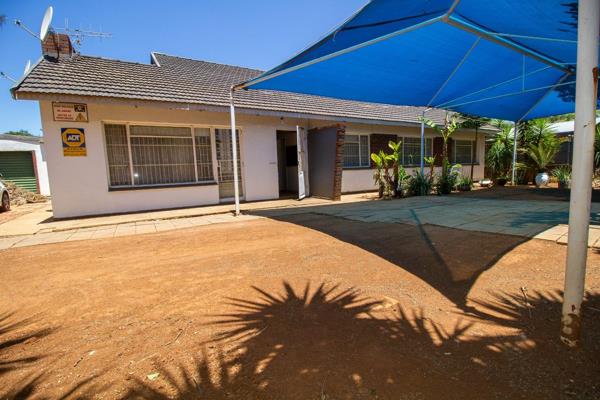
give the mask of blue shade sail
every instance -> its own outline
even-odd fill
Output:
[[[469,114],[516,121],[574,112],[575,69],[577,46],[577,2],[565,0],[419,0],[373,0],[348,20],[318,42],[279,66],[246,83],[245,88],[285,91],[384,104],[438,107]]]

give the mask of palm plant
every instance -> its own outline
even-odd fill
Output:
[[[537,165],[539,172],[545,172],[548,166],[554,159],[560,148],[560,140],[553,141],[549,141],[543,140],[536,145],[530,144],[526,151],[531,160]]]
[[[493,139],[493,143],[489,149],[486,158],[487,166],[491,169],[493,178],[507,178],[511,165],[513,154],[514,133],[513,126],[503,121],[494,121],[494,125],[500,130]]]
[[[424,158],[424,163],[428,165],[430,169],[430,177],[433,181],[435,169],[435,157],[431,156],[427,156],[425,157]]]
[[[446,188],[450,185],[447,184],[450,165],[448,154],[448,142],[452,135],[459,127],[459,123],[457,118],[453,116],[451,119],[447,114],[443,126],[440,126],[431,120],[426,118],[422,118],[423,122],[429,127],[435,130],[443,139],[442,162],[442,173],[440,179],[440,187]],[[446,194],[447,190],[445,189],[440,192]]]
[[[391,164],[393,181],[392,188],[393,196],[396,197],[398,196],[398,191],[400,182],[399,175],[399,168],[401,164],[402,160],[402,150],[401,141],[395,142],[389,140],[388,146],[392,151],[391,155],[387,155],[388,159]]]
[[[389,166],[390,156],[386,154],[383,150],[380,150],[379,153],[372,153],[371,158],[375,165],[376,170],[374,174],[374,178],[375,182],[379,187],[379,197],[388,198],[392,197],[392,178],[389,173]]]

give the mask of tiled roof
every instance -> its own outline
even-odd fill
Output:
[[[43,138],[38,136],[28,136],[20,135],[4,134],[0,134],[0,140],[23,142],[27,143],[38,144],[43,142]]]
[[[142,100],[213,106],[229,106],[229,87],[260,75],[262,71],[246,68],[176,57],[153,52],[153,64],[144,64],[80,55],[53,61],[42,59],[12,91],[17,95],[26,93],[33,97],[37,94],[56,94]],[[400,123],[417,123],[422,107],[385,105],[343,100],[284,92],[258,90],[236,91],[236,106],[240,108],[330,117]],[[442,110],[430,110],[426,116],[441,124],[446,112]]]

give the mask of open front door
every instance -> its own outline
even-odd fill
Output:
[[[298,199],[301,200],[310,195],[310,192],[308,176],[308,168],[307,145],[307,132],[303,127],[297,126],[297,141],[298,175]]]

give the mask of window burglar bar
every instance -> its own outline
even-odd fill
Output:
[[[467,140],[456,140],[454,144],[454,162],[460,164],[468,164],[472,163],[473,157],[473,141]]]
[[[110,187],[145,186],[192,183],[201,182],[210,182],[214,180],[212,164],[211,137],[211,130],[207,128],[199,128],[160,126],[148,126],[116,124],[104,124],[105,131]],[[129,141],[126,135],[129,127]]]

